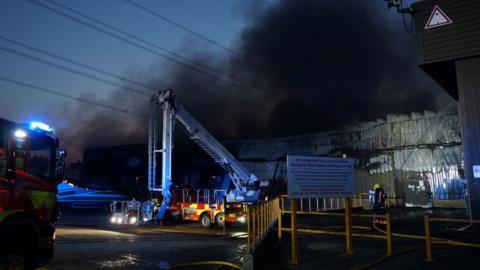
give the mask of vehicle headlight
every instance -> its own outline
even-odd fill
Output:
[[[133,217],[130,217],[129,222],[131,224],[136,224],[137,222],[137,218],[135,216],[131,216]]]
[[[245,223],[246,222],[246,218],[244,216],[240,216],[240,218],[239,216],[237,220],[242,223]]]
[[[116,223],[117,220],[115,216],[113,216],[110,218],[110,222],[112,223]]]

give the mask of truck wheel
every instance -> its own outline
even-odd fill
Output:
[[[210,215],[207,213],[203,213],[205,214],[202,214],[200,218],[200,222],[204,227],[208,228],[212,225],[212,221]]]
[[[223,226],[224,220],[223,214],[222,213],[218,213],[215,217],[215,221],[218,226]]]
[[[27,269],[26,261],[26,257],[23,251],[17,248],[12,247],[4,251],[0,256],[0,269],[3,270],[20,270]]]
[[[5,242],[10,244],[0,248],[0,270],[13,270],[20,269],[29,270],[34,269],[37,264],[37,257],[35,253],[36,249],[36,244],[35,240],[28,237],[28,235],[22,235],[17,231],[6,231],[10,234],[6,238],[2,238],[1,241],[5,241]]]

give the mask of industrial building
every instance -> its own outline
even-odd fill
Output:
[[[264,181],[276,181],[277,186],[286,186],[286,155],[330,156],[349,157],[356,159],[356,169],[355,186],[356,193],[364,193],[376,183],[381,183],[391,198],[404,199],[408,190],[415,192],[420,189],[435,200],[457,200],[465,198],[465,183],[463,179],[463,156],[457,115],[426,111],[407,115],[387,115],[386,118],[364,123],[338,130],[311,134],[259,140],[244,140],[223,142],[226,147],[253,173]],[[147,145],[131,145],[93,148],[86,149],[82,167],[81,179],[83,183],[94,182],[112,186],[121,191],[132,191],[135,184],[140,184],[136,178],[145,179],[147,171]],[[207,187],[214,177],[223,174],[223,170],[195,145],[176,146],[174,153],[174,183],[178,185],[187,185],[197,188]],[[109,167],[104,164],[115,164]]]

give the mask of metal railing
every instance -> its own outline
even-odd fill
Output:
[[[269,201],[262,202],[257,205],[252,205],[248,206],[247,217],[247,246],[249,252],[256,248],[266,236],[269,230],[273,227],[279,216],[280,202],[279,197]]]
[[[322,212],[332,210],[337,210],[344,209],[344,204],[343,197],[331,197],[327,198],[304,198],[298,199],[299,212]],[[368,193],[362,193],[353,196],[352,201],[352,207],[364,207],[368,205]],[[285,202],[288,198],[287,194],[280,196],[281,204],[282,209],[285,209]]]
[[[393,236],[403,238],[408,238],[424,240],[426,256],[427,261],[432,261],[432,244],[439,244],[466,247],[471,247],[480,248],[480,244],[463,242],[455,240],[432,237],[430,228],[431,222],[448,222],[476,224],[480,224],[480,220],[459,219],[445,218],[433,218],[426,215],[424,218],[424,223],[425,235],[414,235],[398,233],[393,233],[391,229],[391,217],[390,212],[384,215],[364,214],[352,214],[351,210],[352,206],[357,207],[363,207],[363,196],[367,196],[366,200],[368,205],[368,194],[362,193],[352,199],[348,197],[344,198],[312,198],[290,199],[285,195],[279,197],[271,201],[248,207],[248,246],[249,250],[256,247],[264,238],[268,232],[277,222],[278,234],[278,239],[282,240],[282,233],[289,233],[291,236],[291,264],[298,264],[298,233],[343,236],[345,237],[345,251],[346,255],[353,255],[353,248],[352,241],[353,237],[385,240],[387,257],[393,255],[393,249],[392,240]],[[343,217],[344,221],[344,231],[332,230],[325,228],[311,229],[313,228],[299,228],[298,223],[298,216],[301,215],[335,217]],[[353,232],[352,228],[359,228],[362,226],[353,226],[352,218],[367,218],[374,219],[379,218],[385,220],[385,231],[377,229],[381,234]],[[290,227],[286,227],[281,218],[285,215],[290,215]],[[333,210],[345,210],[341,212],[327,212]]]
[[[299,212],[321,212],[335,210],[339,210],[344,209],[344,204],[343,197],[328,197],[323,198],[304,198],[298,199]],[[368,193],[360,193],[358,194],[354,194],[351,198],[352,207],[359,208],[372,208],[368,200]],[[400,199],[396,198],[388,198],[385,202],[385,207],[388,208],[400,205]],[[281,199],[282,208],[285,208],[285,201],[288,196],[282,194]]]
[[[305,199],[289,199],[290,203],[290,210],[285,210],[285,204],[286,196],[282,196],[279,206],[280,206],[278,222],[278,237],[280,241],[282,238],[282,233],[286,232],[291,234],[291,260],[292,264],[298,264],[298,233],[345,236],[345,243],[346,255],[353,255],[352,237],[356,237],[378,239],[382,239],[386,241],[387,256],[392,255],[392,243],[391,220],[390,214],[382,215],[356,214],[351,213],[352,202],[350,197],[343,198],[344,213],[336,213],[321,211],[306,211],[312,209],[304,209],[302,202]],[[321,229],[304,229],[298,227],[298,215],[311,215],[340,217],[344,217],[345,223],[345,231],[343,232]],[[386,220],[386,232],[384,235],[359,233],[353,233],[352,228],[352,217],[367,218],[381,218]],[[290,220],[291,224],[290,228],[283,227],[281,215],[290,214],[291,216]],[[298,201],[301,205],[296,205]]]
[[[432,244],[438,244],[458,246],[467,247],[471,247],[480,248],[480,244],[470,243],[463,242],[449,239],[440,239],[431,237],[431,228],[430,226],[431,222],[440,222],[461,223],[480,224],[480,220],[461,219],[443,218],[432,218],[425,214],[424,219],[425,241],[425,245],[426,261],[433,261],[432,254],[432,247],[431,249]]]

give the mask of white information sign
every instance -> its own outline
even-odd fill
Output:
[[[289,156],[287,158],[287,171],[288,193],[289,198],[315,198],[352,196],[354,192],[354,159],[346,158],[321,157],[301,156]]]
[[[473,170],[474,178],[480,178],[480,165],[473,165]]]

